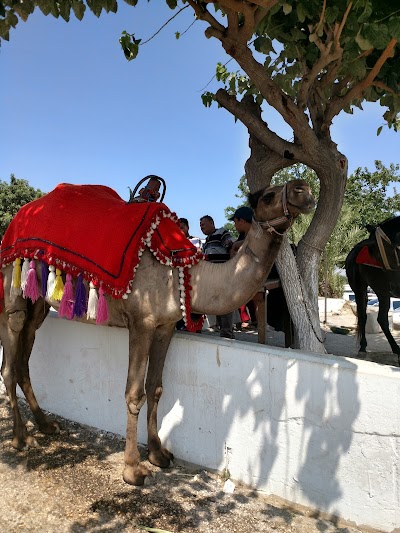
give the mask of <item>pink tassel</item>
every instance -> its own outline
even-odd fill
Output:
[[[99,289],[99,296],[97,313],[96,324],[99,324],[108,320],[108,308],[107,303],[102,285],[101,285]]]
[[[26,279],[26,283],[25,288],[23,292],[23,298],[28,298],[29,297],[32,301],[34,303],[39,299],[40,295],[38,284],[37,276],[36,275],[35,263],[32,259],[29,266],[30,266]]]
[[[68,319],[73,319],[74,300],[73,293],[72,276],[68,273],[66,276],[66,281],[63,294],[58,312],[59,317],[65,317]]]

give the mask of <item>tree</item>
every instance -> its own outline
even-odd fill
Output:
[[[338,0],[329,3],[325,0],[182,0],[183,7],[192,9],[196,18],[206,24],[205,37],[219,40],[226,53],[234,59],[242,70],[230,73],[224,65],[218,65],[216,76],[225,85],[214,94],[204,93],[203,100],[207,106],[215,101],[242,122],[249,130],[251,155],[246,164],[246,174],[251,191],[267,186],[275,172],[301,162],[316,171],[320,185],[320,195],[315,215],[297,250],[297,265],[287,241],[282,248],[278,260],[278,266],[301,348],[318,352],[324,350],[319,328],[317,300],[319,259],[337,222],[343,201],[347,178],[347,157],[339,151],[331,136],[332,121],[343,111],[351,113],[354,106],[362,107],[363,102],[378,102],[386,109],[384,117],[388,126],[397,130],[400,107],[399,83],[400,69],[398,41],[400,37],[400,13],[392,0]],[[85,4],[80,0],[26,0],[16,3],[0,0],[0,35],[7,39],[10,26],[15,27],[19,17],[25,20],[37,5],[46,14],[59,15],[68,20],[71,8],[78,18],[82,18]],[[273,107],[293,132],[291,141],[280,137],[268,125],[268,111]],[[126,58],[131,59],[137,56],[142,41],[125,31],[120,39]],[[113,11],[117,9],[116,0],[89,0],[88,7],[98,16],[102,10]],[[181,9],[177,0],[165,0],[173,10]],[[129,4],[136,5],[139,0],[128,0]]]
[[[20,208],[27,203],[32,201],[40,197],[44,194],[40,189],[36,189],[30,186],[27,180],[17,178],[11,173],[10,179],[10,183],[0,180],[0,240],[11,220]]]

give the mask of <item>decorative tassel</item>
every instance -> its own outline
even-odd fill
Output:
[[[97,312],[96,324],[99,324],[108,320],[108,308],[107,303],[102,285],[101,284],[99,291],[98,309]]]
[[[62,273],[60,269],[56,268],[56,279],[54,288],[53,292],[51,296],[51,299],[59,301],[61,301],[63,294],[64,288],[64,284],[61,275]]]
[[[29,266],[30,262],[28,258],[25,258],[22,266],[21,275],[21,288],[23,292],[24,292],[27,280],[27,275],[29,270]]]
[[[52,295],[54,291],[56,279],[55,269],[56,268],[52,265],[49,266],[49,271],[47,283],[47,296],[49,299],[52,298]]]
[[[47,265],[42,259],[41,262],[41,289],[43,298],[45,298],[46,294],[48,278],[49,273]]]
[[[23,294],[24,299],[29,297],[32,301],[34,303],[39,299],[40,295],[38,284],[38,281],[36,273],[35,262],[36,261],[32,260],[29,265],[30,267],[27,275],[25,287]]]
[[[87,319],[91,319],[95,320],[97,318],[98,304],[98,297],[96,288],[92,281],[90,283],[89,296],[88,300]]]
[[[21,286],[21,269],[20,264],[21,262],[20,258],[16,258],[13,264],[12,280],[10,292],[10,297],[12,298],[21,294],[22,293]]]
[[[76,287],[75,300],[73,311],[74,315],[79,318],[83,316],[86,312],[87,308],[86,303],[86,290],[84,285],[83,280],[82,274],[79,274]]]
[[[66,281],[63,294],[58,312],[59,317],[65,317],[68,319],[72,319],[74,315],[74,302],[73,293],[72,276],[68,273],[66,276]]]

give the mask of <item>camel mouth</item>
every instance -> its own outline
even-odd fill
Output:
[[[288,206],[290,206],[298,210],[300,214],[308,214],[315,210],[316,204],[314,199],[310,197],[307,201],[307,203],[303,203],[303,202],[299,205],[296,204],[292,202],[287,202]]]

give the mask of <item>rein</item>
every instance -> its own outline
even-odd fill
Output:
[[[257,221],[253,216],[252,223],[256,230],[255,237],[260,238],[262,234],[262,229],[267,229],[268,232],[283,236],[286,232],[291,226],[293,222],[293,217],[290,213],[287,206],[287,184],[285,184],[282,191],[282,203],[284,215],[273,219],[269,221]],[[277,231],[274,227],[288,221],[289,223],[288,228],[282,232]]]
[[[393,246],[393,249],[396,260],[397,266],[396,264],[398,270],[400,266],[400,263],[397,250],[397,246],[394,246],[389,238],[379,226],[375,229],[375,235],[380,253],[383,262],[386,270],[397,270],[392,268],[391,269],[386,253],[384,246],[384,241]]]

